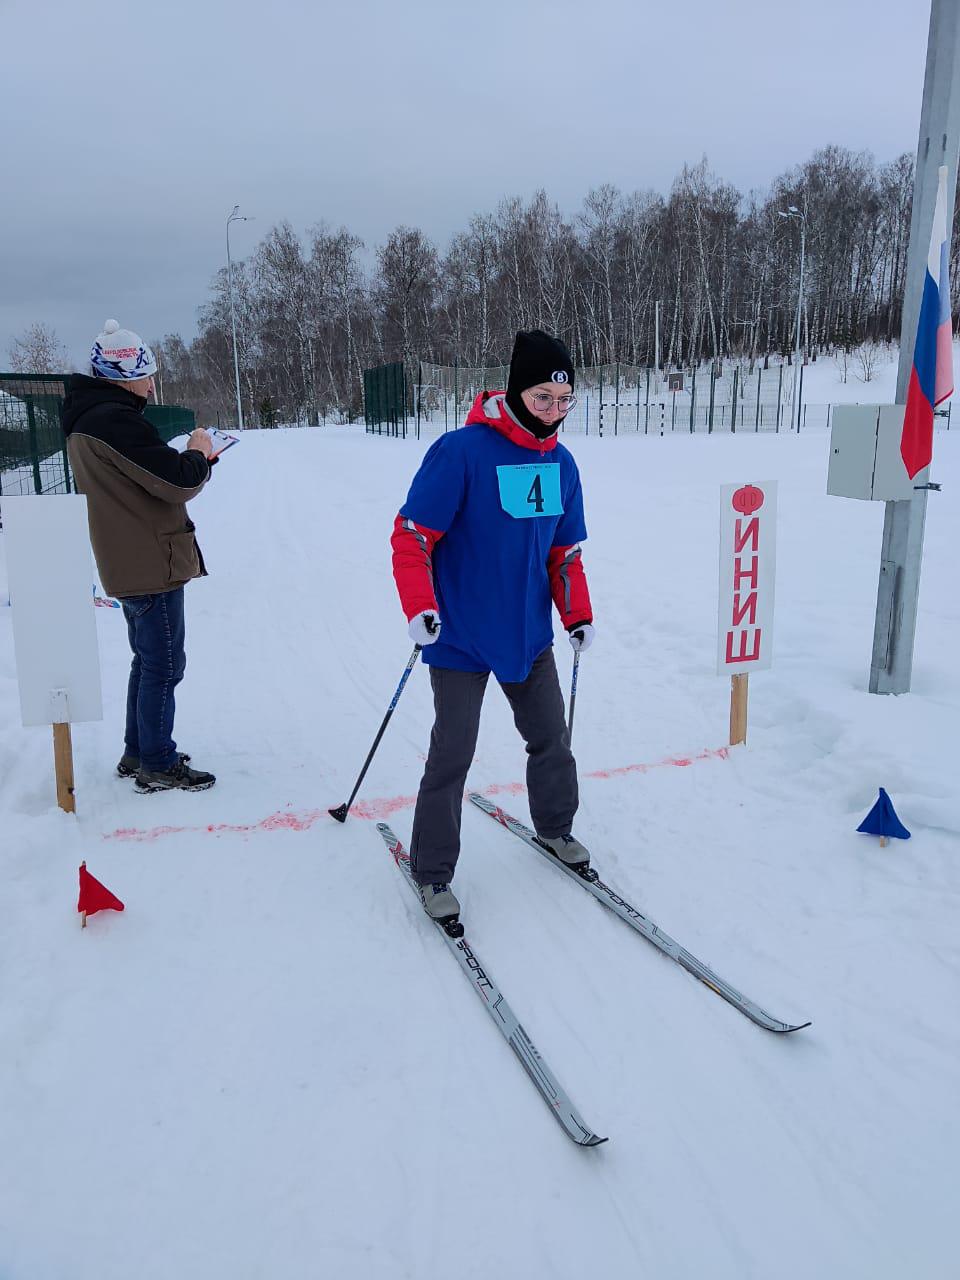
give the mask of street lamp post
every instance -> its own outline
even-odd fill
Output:
[[[806,215],[795,206],[789,206],[787,211],[778,211],[778,217],[800,221],[800,266],[796,323],[795,352],[794,363],[795,361],[791,408],[791,426],[795,421],[797,432],[800,428],[798,417],[797,398],[800,373],[801,347],[801,322],[804,280]]]
[[[240,386],[237,342],[231,256],[230,251],[230,224],[234,221],[245,221],[252,220],[239,214],[239,205],[235,205],[226,223],[226,238],[228,273],[228,283],[230,302],[233,354],[236,400],[238,419],[238,429],[243,430],[243,419]]]

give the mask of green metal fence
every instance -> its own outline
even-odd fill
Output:
[[[577,404],[564,421],[561,432],[592,435],[694,433],[776,432],[789,431],[794,369],[786,364],[766,369],[733,360],[666,374],[624,362],[576,369]],[[461,427],[478,392],[506,388],[508,366],[475,367],[438,365],[419,362],[414,373],[399,362],[364,371],[366,430],[407,437],[408,423],[418,438]],[[803,383],[801,368],[798,393],[802,417]]]
[[[567,434],[607,435],[694,432],[781,431],[788,430],[793,371],[789,366],[750,370],[746,363],[730,362],[667,374],[623,362],[575,369],[576,404],[565,419],[560,431]],[[462,425],[474,398],[480,391],[506,388],[508,367],[472,368],[421,363],[413,389],[417,435],[449,431]]]
[[[37,494],[70,493],[73,487],[59,414],[64,395],[64,376],[0,374],[0,491],[4,494]]]
[[[411,389],[403,362],[396,362],[364,370],[364,414],[367,433],[387,434],[406,438],[409,418],[413,409]]]
[[[166,405],[148,404],[143,415],[155,426],[162,439],[166,442],[185,434],[189,435],[196,427],[195,413],[191,410],[177,405]]]
[[[503,365],[486,367],[442,366],[420,362],[415,390],[415,417],[418,438],[422,431],[451,430],[462,425],[477,395],[485,390],[501,390],[506,389],[509,367]]]
[[[60,424],[60,411],[65,393],[66,375],[33,375],[0,373],[0,495],[71,493],[75,488],[68,460],[65,438]],[[190,432],[195,427],[195,414],[189,409],[171,405],[148,405],[144,413],[165,441]]]

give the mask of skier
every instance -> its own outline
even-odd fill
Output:
[[[573,363],[563,342],[536,329],[517,333],[506,392],[482,392],[476,399],[463,428],[440,437],[427,452],[395,522],[392,538],[394,575],[411,636],[422,647],[434,694],[435,721],[413,821],[411,866],[427,915],[444,922],[458,918],[460,906],[450,887],[459,854],[463,788],[476,746],[482,701],[489,674],[493,672],[512,707],[515,723],[526,743],[529,807],[539,841],[566,865],[584,868],[590,853],[570,831],[578,805],[577,777],[552,647],[551,595],[575,651],[585,651],[594,640],[593,616],[579,545],[586,538],[580,477],[573,457],[557,438],[558,427],[575,403]]]

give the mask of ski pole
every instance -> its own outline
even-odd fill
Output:
[[[414,648],[370,750],[347,802],[328,811],[333,818],[342,823],[346,821],[347,815],[384,733],[420,652],[421,647],[418,643]]]
[[[572,742],[572,734],[578,678],[578,672],[580,656],[580,650],[575,650],[574,655],[569,709],[568,728],[568,737]]]

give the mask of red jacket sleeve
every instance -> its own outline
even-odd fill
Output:
[[[432,552],[443,533],[418,525],[410,519],[397,515],[391,539],[393,572],[403,610],[408,620],[420,613],[429,610],[439,612],[434,589],[432,566]]]
[[[584,622],[592,623],[593,616],[588,587],[582,563],[580,544],[553,547],[548,555],[547,566],[552,596],[565,628]]]

